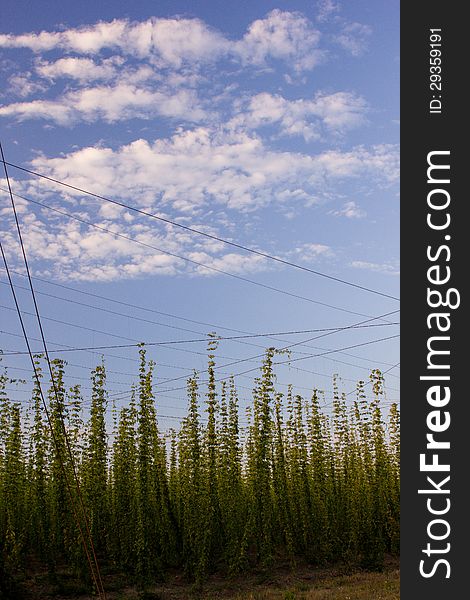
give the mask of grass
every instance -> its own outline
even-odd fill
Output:
[[[269,589],[246,593],[236,596],[233,600],[396,600],[400,599],[399,580],[399,570],[383,573],[358,573],[347,577],[331,578],[305,589],[303,584],[286,591]]]

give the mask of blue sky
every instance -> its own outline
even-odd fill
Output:
[[[393,296],[399,296],[399,202],[398,198],[399,118],[399,2],[322,2],[88,2],[6,3],[0,36],[0,111],[1,137],[7,160],[159,216]],[[92,346],[198,338],[215,329],[220,335],[234,335],[234,330],[258,333],[341,327],[398,309],[395,301],[279,264],[42,180],[10,168],[13,192],[81,218],[82,223],[17,197],[17,203],[44,322],[50,348]],[[366,377],[368,367],[386,369],[399,361],[397,338],[278,366],[280,383],[293,382],[303,394],[316,385],[331,397],[331,375],[340,373],[345,391],[354,390],[354,380]],[[204,342],[150,349],[161,385],[161,413],[174,416],[184,413],[184,379],[163,383],[204,367]],[[294,348],[294,359],[397,335],[397,326],[387,326],[339,333]],[[112,393],[122,392],[123,403],[136,369],[135,348],[105,351]],[[7,286],[1,285],[2,347],[7,351],[24,350]],[[218,364],[259,354],[264,346],[284,344],[263,337],[246,343],[221,341]],[[1,191],[2,235],[12,268],[21,271],[9,200]],[[68,354],[70,383],[86,383],[87,369],[98,360],[100,353],[76,352]],[[195,261],[309,299],[305,301],[194,265]],[[11,376],[29,377],[26,357],[7,356]],[[388,376],[388,399],[398,399],[398,368]],[[107,234],[82,222],[90,222],[142,243]],[[237,381],[249,395],[253,376],[251,372]],[[257,366],[247,361],[220,372],[238,372]],[[31,312],[30,297],[19,287],[23,310]],[[31,337],[38,337],[33,318],[25,315]],[[284,336],[285,345],[314,336]],[[149,245],[194,262],[158,252]],[[14,282],[23,287],[26,281],[18,274]]]

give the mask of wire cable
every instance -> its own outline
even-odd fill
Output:
[[[399,298],[383,292],[336,277],[327,274],[269,254],[217,236],[193,228],[127,204],[92,192],[32,170],[20,166],[13,163],[6,163],[7,165],[37,177],[54,183],[94,198],[108,202],[139,214],[182,229],[208,238],[262,257],[327,279],[377,295],[397,301],[399,301]]]
[[[127,318],[142,322],[193,333],[204,333],[202,332],[154,321],[133,315],[112,310],[99,306],[97,306],[45,292],[37,291],[35,293],[51,298],[104,312],[118,316]],[[143,308],[127,303],[123,303],[104,297],[74,288],[68,286],[64,286],[39,278],[31,277],[36,280],[43,281],[52,285],[57,285],[77,292],[115,302],[136,308]],[[237,332],[249,336],[254,333],[220,326],[221,329]],[[271,334],[261,336],[269,338],[275,341],[283,341]],[[245,344],[261,347],[260,345],[248,342],[241,339],[237,342]],[[16,285],[16,289],[28,290],[23,286]],[[115,337],[122,337],[117,335],[105,332],[100,332]],[[179,319],[188,320],[182,317],[177,317],[174,315],[168,315]],[[304,344],[302,346],[312,349],[318,349]],[[208,324],[190,320],[204,326]],[[391,322],[385,319],[380,319],[384,322],[390,324]],[[157,313],[160,311],[153,311],[150,309],[142,309]],[[7,285],[7,282],[0,281],[0,284]],[[65,324],[75,326],[74,324],[63,322]],[[17,275],[26,276],[16,272]],[[396,322],[392,324],[398,324]],[[210,326],[217,327],[215,325]],[[91,330],[97,332],[97,330]]]
[[[397,363],[393,365],[388,369],[382,372],[382,376],[388,373],[400,365],[400,362],[397,362]],[[357,393],[357,389],[354,389],[344,395],[346,397],[347,397],[355,393]],[[322,409],[323,408],[327,407],[331,405],[335,402],[335,398],[334,400],[326,404],[322,405]],[[387,403],[383,401],[383,404],[398,404],[399,401],[392,401]],[[368,380],[368,381],[364,383],[364,387],[371,384],[371,380]]]
[[[11,201],[23,258],[29,282],[37,319],[46,358],[56,399],[57,405],[60,406],[59,396],[48,351],[32,281],[29,276],[29,268],[13,195],[11,189],[9,177],[2,144],[0,143],[0,152]],[[62,415],[60,415],[60,419],[74,477],[78,496],[93,557],[93,562],[89,560],[92,578],[94,579],[99,596],[106,600],[106,596],[103,585],[99,566],[96,555],[89,525],[86,511],[81,494],[79,482],[71,449]],[[29,343],[27,334],[24,325],[11,276],[8,275],[15,304],[30,357],[35,371],[39,389],[41,389],[41,384]],[[1,251],[6,271],[8,272],[8,265],[2,244]],[[41,395],[46,412],[47,406],[41,391]],[[85,542],[85,549],[88,556],[88,549]],[[80,527],[78,519],[76,524]],[[93,566],[93,564],[96,569],[96,575]],[[66,474],[64,465],[64,476]]]
[[[246,342],[247,339],[262,338],[266,337],[276,339],[275,336],[294,335],[334,330],[338,328],[315,328],[317,329],[296,330],[270,333],[246,334],[235,336],[217,336],[217,340],[228,340],[264,348],[265,346]],[[117,338],[137,342],[134,344],[118,346],[121,347],[131,347],[143,342],[138,340],[112,333],[87,327],[87,326],[76,324],[61,320],[43,316],[43,319],[92,332]],[[196,334],[204,335],[203,332],[160,323],[137,317],[133,317],[134,319],[148,323]],[[126,314],[113,311],[100,307],[96,307],[97,310],[101,310],[116,315],[126,317]],[[400,324],[397,322],[387,322],[387,323],[372,325],[374,327],[396,325]],[[89,305],[72,300],[63,299],[80,305],[89,306]],[[205,337],[197,340],[187,340],[188,342],[203,341],[209,339]],[[10,311],[15,309],[2,305],[0,307]],[[169,342],[160,342],[160,345],[167,343],[171,344],[176,342],[171,341]],[[33,314],[23,310],[23,314],[31,315]],[[146,345],[156,345],[155,343],[147,342]],[[27,290],[22,286],[17,286],[17,288]],[[0,281],[0,284],[6,285],[8,283]],[[184,343],[185,339],[181,341],[176,343]]]
[[[313,354],[309,356],[292,359],[286,361],[274,362],[273,365],[277,365],[290,364],[291,362],[320,357],[328,354],[337,352],[346,349],[356,348],[389,340],[399,338],[399,333],[397,335],[376,339],[348,346],[338,349],[331,350],[316,354]],[[231,375],[227,377],[216,379],[216,382],[224,381],[231,378],[235,378],[257,370],[260,368],[258,366],[250,369],[237,373]],[[175,388],[163,389],[162,392],[174,391],[186,388],[182,387],[177,387]],[[199,383],[208,383],[208,380],[203,380]],[[175,378],[174,381],[182,378]],[[165,383],[171,380],[166,380],[167,381],[162,383]],[[243,362],[242,358],[239,362]],[[215,370],[218,367],[214,367]],[[222,365],[223,367],[227,365]]]
[[[390,316],[400,311],[396,310],[391,312],[356,323],[350,325],[335,331],[330,331],[311,338],[290,344],[278,349],[279,352],[283,352],[293,347],[335,334],[341,331],[355,328],[370,323],[371,321],[378,320],[386,316]],[[264,353],[253,356],[247,358],[239,359],[230,363],[214,367],[214,370],[217,370],[238,364],[244,362],[252,361],[264,357]],[[175,381],[187,378],[193,374],[188,374],[188,375],[166,380],[166,382]],[[304,358],[311,358],[318,355],[308,355]],[[202,371],[196,371],[196,373],[200,373]],[[332,352],[337,352],[337,350],[333,350]],[[328,350],[326,354],[331,353]]]
[[[153,250],[182,260],[195,265],[233,278],[259,287],[318,305],[350,314],[358,316],[370,316],[364,314],[307,297],[275,287],[223,270],[219,268],[210,266],[198,261],[189,258],[163,249],[153,245],[120,233],[116,232],[72,214],[18,194],[14,195],[28,202],[42,206],[52,211],[99,230],[107,234],[135,243],[139,245]],[[5,191],[2,187],[0,190]]]
[[[84,351],[107,349],[116,349],[137,347],[143,344],[147,347],[174,345],[207,342],[211,339],[204,336],[204,338],[187,339],[179,340],[168,340],[160,342],[139,342],[131,344],[121,344],[81,347],[68,348],[61,350],[51,350],[50,353]],[[381,323],[377,324],[350,326],[334,328],[328,328],[276,333],[275,335],[291,335],[326,331],[332,333],[336,333],[353,329],[371,328],[378,327],[384,327],[398,325],[398,323]],[[227,341],[249,338],[265,337],[265,334],[251,334],[253,335],[239,336],[217,337],[213,338],[218,341],[223,340]],[[292,344],[282,349],[286,349],[294,346],[297,344]],[[17,355],[25,354],[25,352],[16,352]],[[10,355],[13,353],[6,353],[3,355]],[[27,312],[22,311],[25,314],[32,314]],[[240,359],[244,361],[252,359]],[[263,354],[257,356],[263,356]],[[307,358],[311,355],[307,355]]]
[[[209,327],[213,330],[220,329],[242,334],[252,334],[253,332],[237,329],[196,320],[169,313],[167,313],[150,308],[118,300],[108,297],[55,282],[44,278],[32,276],[32,279],[54,286],[82,294],[136,309],[158,314],[185,321]],[[46,295],[49,297],[62,301],[75,303],[77,301],[36,290],[36,294]],[[378,362],[386,366],[391,366],[391,363],[376,360],[348,353],[342,353],[348,356],[362,360]],[[105,308],[86,303],[80,303],[81,306],[97,310],[108,311]],[[125,313],[116,313],[120,316],[131,319],[139,320],[139,317]],[[25,274],[10,269],[10,272],[25,278]],[[303,345],[303,347],[318,350],[326,349],[313,346]],[[171,365],[165,365],[159,361],[159,366],[169,366],[172,368],[183,368],[183,367]],[[266,336],[275,341],[283,341],[276,337]],[[26,287],[16,285],[16,289],[27,289]],[[343,363],[352,366],[359,366],[345,362]],[[148,320],[147,322],[157,324],[157,322]],[[0,285],[8,283],[0,281]],[[341,363],[341,361],[330,359],[336,362]]]

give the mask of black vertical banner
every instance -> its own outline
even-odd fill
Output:
[[[468,598],[469,548],[470,470],[468,466],[470,442],[470,394],[468,390],[470,371],[470,354],[468,312],[469,245],[470,239],[469,192],[463,187],[470,170],[465,164],[470,153],[463,145],[469,133],[465,92],[468,73],[466,43],[469,38],[461,3],[430,1],[421,3],[401,3],[401,195],[402,341],[401,362],[402,384],[402,445],[401,600]]]

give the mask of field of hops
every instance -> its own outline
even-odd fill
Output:
[[[106,389],[106,367],[101,363],[91,372],[92,392],[86,400],[79,386],[66,387],[66,363],[60,359],[53,360],[54,384],[49,383],[45,411],[39,386],[36,381],[29,404],[16,403],[8,397],[9,374],[0,375],[0,562],[4,589],[24,579],[34,565],[53,582],[66,568],[77,585],[89,590],[99,589],[104,571],[122,574],[128,584],[144,590],[178,573],[191,585],[200,586],[215,574],[229,578],[277,567],[280,561],[317,567],[334,564],[353,565],[380,572],[386,557],[399,555],[399,411],[394,403],[383,410],[383,375],[373,370],[368,382],[358,382],[355,397],[346,397],[334,382],[334,399],[328,411],[322,410],[322,394],[315,389],[309,398],[277,391],[273,365],[274,349],[267,350],[252,392],[251,404],[241,417],[236,381],[215,382],[213,346],[210,347],[206,383],[199,382],[196,374],[187,381],[188,410],[178,429],[162,432],[158,425],[158,393],[153,384],[154,364],[146,359],[146,349],[140,348],[140,370],[131,401],[118,412],[111,408]],[[37,357],[37,370],[41,372],[41,358]]]

